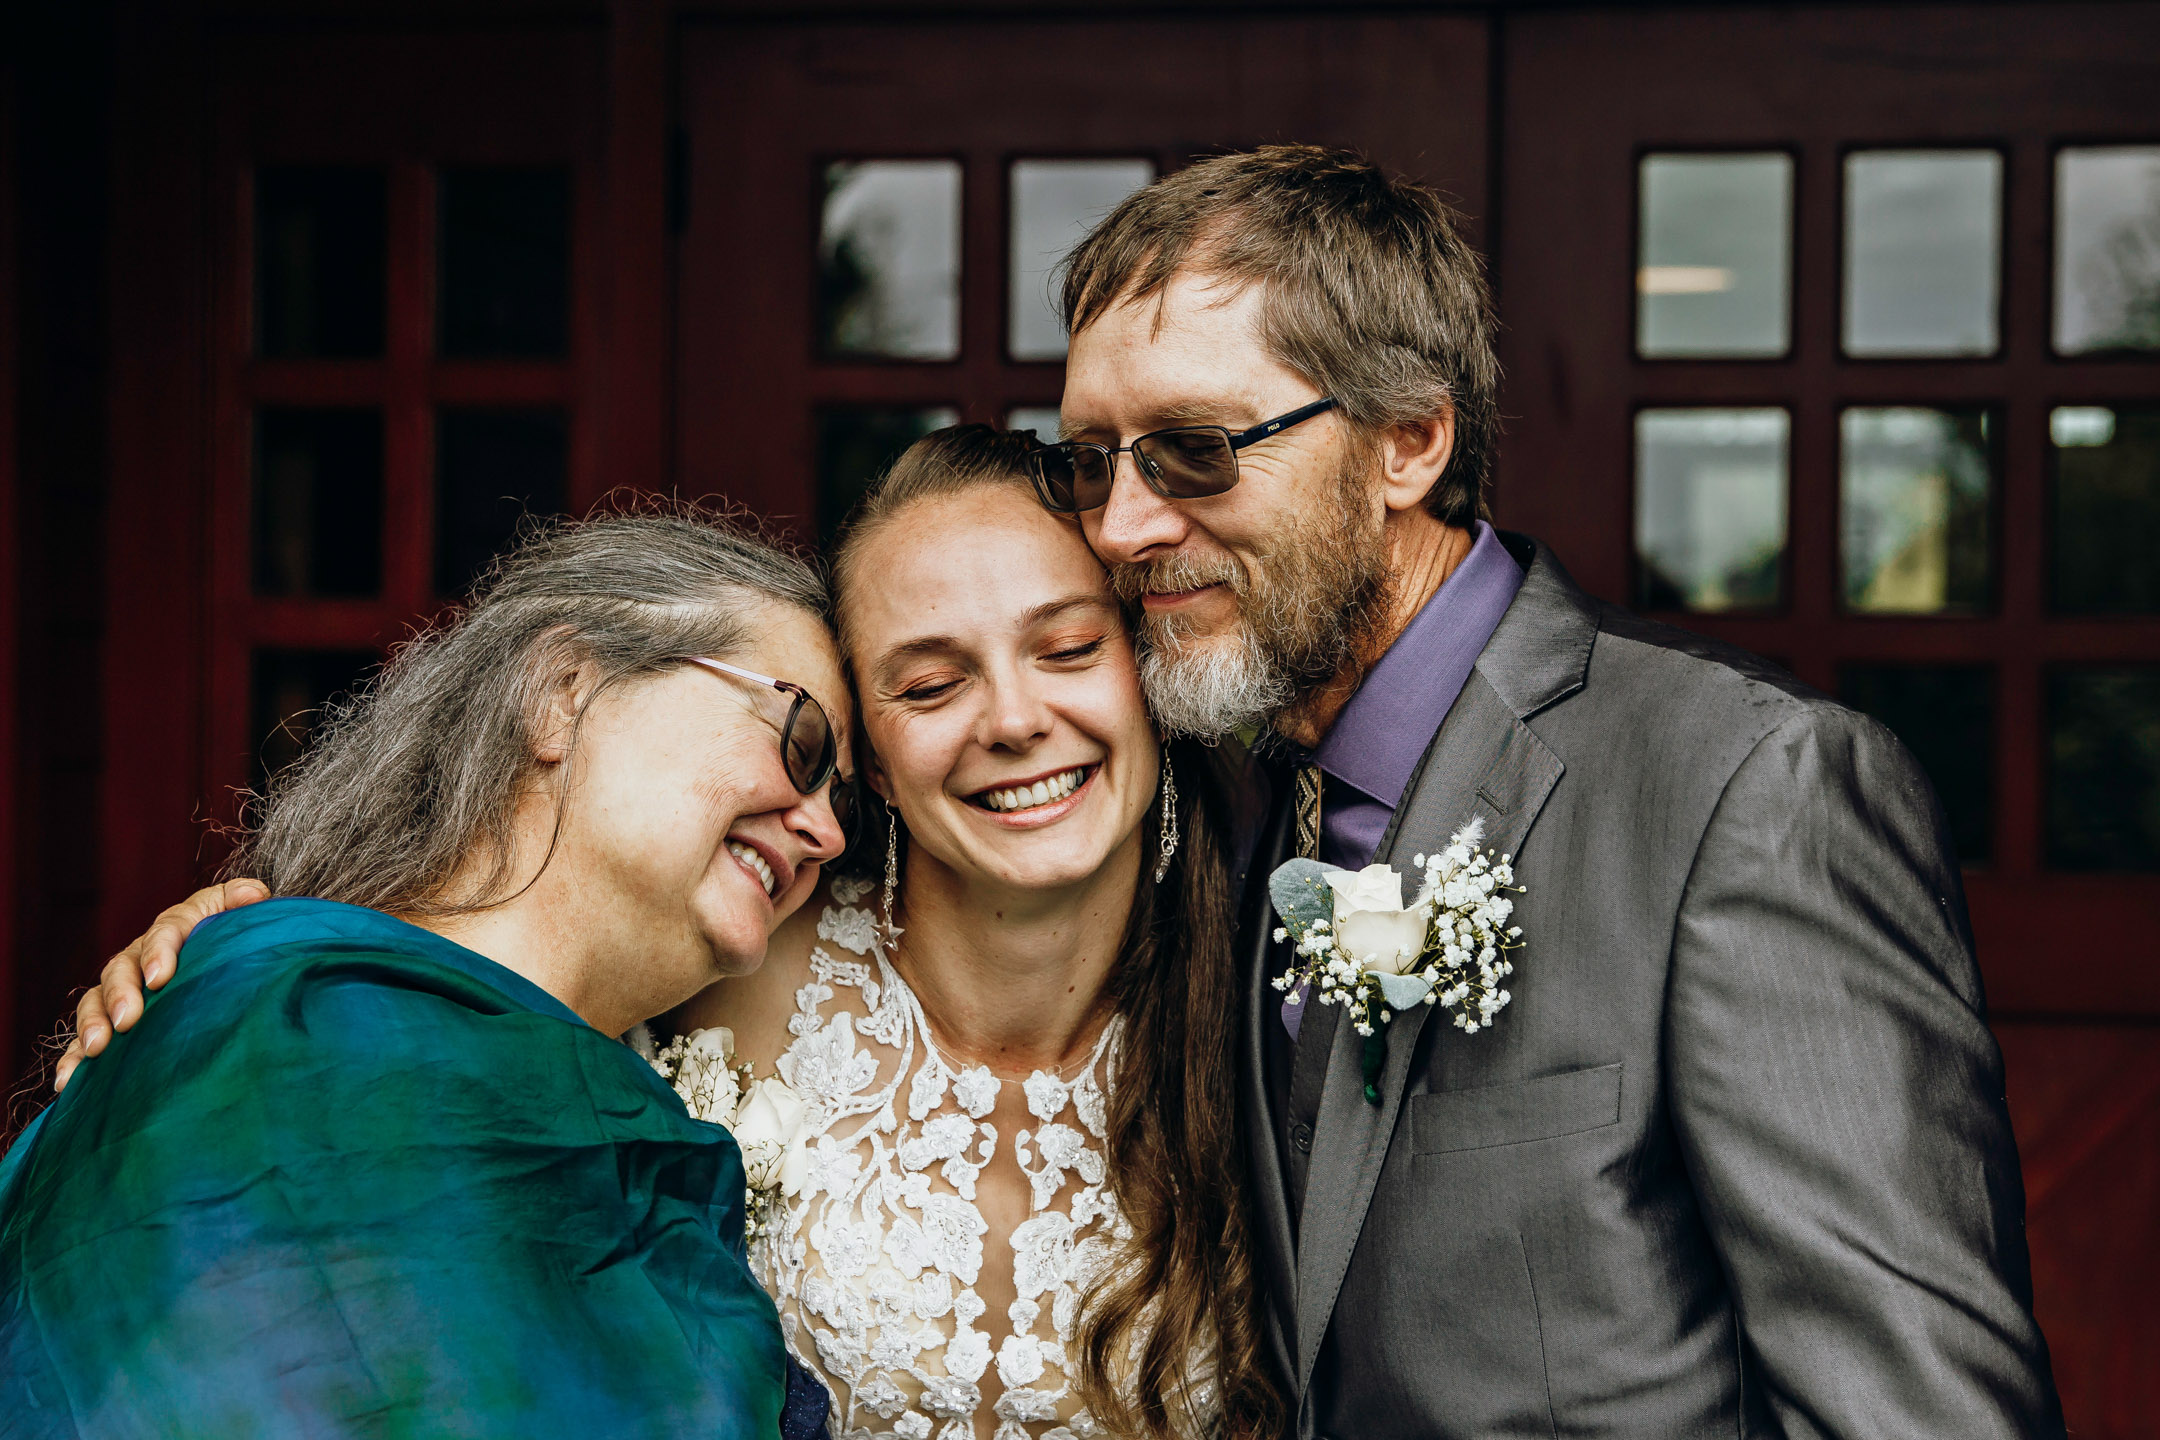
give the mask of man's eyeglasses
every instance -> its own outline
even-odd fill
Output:
[[[1064,441],[1044,446],[1029,455],[1031,477],[1041,502],[1054,513],[1075,514],[1099,508],[1109,501],[1118,454],[1132,453],[1139,473],[1152,491],[1167,500],[1193,499],[1225,493],[1239,483],[1238,452],[1337,406],[1337,401],[1329,396],[1239,432],[1220,426],[1188,426],[1161,430],[1139,436],[1124,448],[1083,441]]]
[[[813,796],[830,783],[830,804],[844,836],[853,839],[854,793],[851,782],[837,774],[837,741],[831,721],[821,705],[804,687],[706,657],[689,656],[687,662],[784,693],[792,698],[779,745],[787,778],[802,795]]]

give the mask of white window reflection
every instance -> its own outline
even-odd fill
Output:
[[[1779,603],[1786,528],[1790,416],[1780,408],[1714,409],[1648,409],[1637,414],[1635,525],[1639,603],[1647,608],[1713,611],[1766,608]]]
[[[1841,418],[1841,497],[1844,600],[1848,609],[1871,613],[1968,613],[1986,608],[1991,592],[1992,471],[1987,412],[1897,407],[1846,409]]]
[[[2160,349],[2160,147],[2152,146],[2074,147],[2059,152],[2056,168],[2054,347],[2060,354]]]
[[[1014,360],[1059,360],[1066,354],[1067,340],[1051,290],[1061,261],[1098,221],[1130,194],[1154,180],[1154,165],[1146,159],[1026,159],[1013,162],[1010,173],[1010,219],[1008,269],[1008,351]]]
[[[833,355],[948,361],[959,354],[960,297],[961,164],[952,160],[877,160],[826,165],[819,243],[819,330],[824,352]]]
[[[1846,158],[1843,349],[1850,356],[1876,358],[1989,355],[1997,350],[2003,160],[1999,152],[1988,150],[1859,151]]]
[[[1642,159],[1639,175],[1637,351],[1650,358],[1764,358],[1781,356],[1789,349],[1793,160],[1785,153],[1653,154]]]

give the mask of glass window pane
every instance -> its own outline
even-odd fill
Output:
[[[2061,614],[2160,614],[2160,481],[2160,407],[2071,406],[2051,411],[2052,513],[2051,608]]]
[[[1781,571],[1786,534],[1789,416],[1782,408],[1644,410],[1636,416],[1636,500],[1637,603],[1646,608],[1716,611],[1773,607],[1781,600]]]
[[[1983,666],[1846,665],[1839,668],[1840,697],[1846,704],[1883,722],[1897,735],[1925,770],[1943,805],[1958,858],[1969,863],[1989,859],[1992,828],[1994,693],[1993,670]]]
[[[2003,160],[1997,151],[1883,151],[1854,152],[1845,161],[1844,351],[1858,357],[1977,356],[1996,351]]]
[[[1010,221],[1008,271],[1008,350],[1015,360],[1059,360],[1067,353],[1066,337],[1052,293],[1056,268],[1090,228],[1122,200],[1154,179],[1154,163],[1143,159],[1015,160],[1010,169]]]
[[[435,589],[444,597],[463,596],[497,555],[514,543],[519,523],[527,516],[543,517],[564,513],[567,501],[567,423],[561,411],[446,409],[438,413],[437,432]]]
[[[817,411],[818,524],[822,541],[829,542],[866,489],[908,446],[931,431],[958,423],[958,410],[948,407],[826,407]]]
[[[2160,349],[2160,146],[2065,148],[2056,159],[2054,346],[2059,353]]]
[[[1751,154],[1657,154],[1644,157],[1640,165],[1637,350],[1644,357],[1756,358],[1782,356],[1789,347],[1793,161],[1786,153]]]
[[[383,435],[381,414],[376,410],[266,408],[257,414],[252,529],[254,591],[259,595],[281,597],[360,597],[378,594],[381,584],[383,478]]]
[[[1060,409],[1054,406],[1038,407],[1017,407],[1008,412],[1005,425],[1009,430],[1032,430],[1038,438],[1046,442],[1053,442],[1059,437]]]
[[[463,358],[542,358],[567,353],[569,269],[569,175],[564,167],[528,168],[485,167],[443,170],[439,190],[440,249],[439,342],[442,355]]]
[[[386,182],[383,170],[340,167],[277,167],[258,170],[255,187],[255,280],[257,351],[266,358],[365,357],[382,354],[385,310]]]
[[[1873,613],[1970,613],[1986,608],[1992,597],[1991,525],[1993,481],[1989,415],[1980,409],[1946,410],[1902,408],[1848,408],[1841,416],[1841,499],[1844,600],[1848,609]]]
[[[299,757],[329,702],[352,694],[382,658],[372,651],[257,650],[253,656],[250,697],[250,728],[258,746],[256,780],[258,788]]]
[[[819,333],[823,350],[830,355],[949,361],[959,355],[961,164],[951,160],[837,162],[826,167],[819,244]]]
[[[2045,848],[2051,868],[2074,871],[2160,871],[2160,666],[2064,668],[2048,676],[2049,768]]]

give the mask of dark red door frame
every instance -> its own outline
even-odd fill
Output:
[[[210,822],[231,819],[233,788],[247,779],[247,654],[253,644],[381,647],[435,607],[425,567],[431,403],[562,403],[571,413],[570,506],[580,511],[612,488],[667,488],[673,360],[666,159],[672,18],[664,0],[611,0],[606,26],[554,18],[457,26],[208,24],[176,7],[132,0],[117,19],[112,313],[124,318],[115,346],[107,674],[100,943],[114,947],[202,880],[223,853]],[[246,188],[254,155],[297,160],[358,158],[392,164],[392,354],[358,367],[247,359]],[[573,359],[565,364],[433,363],[427,355],[430,163],[442,159],[570,161],[573,174]],[[247,593],[244,546],[249,407],[257,401],[376,400],[386,405],[388,537],[384,599],[336,605],[254,601]]]
[[[14,1052],[17,948],[20,920],[17,905],[17,825],[19,748],[18,709],[21,607],[19,601],[18,537],[21,529],[17,487],[18,443],[15,406],[20,381],[16,317],[19,178],[16,159],[17,83],[13,60],[0,62],[0,1091],[13,1082],[19,1060]]]

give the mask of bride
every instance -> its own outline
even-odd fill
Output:
[[[1158,740],[1142,700],[1131,643],[1101,568],[1075,528],[1043,511],[1024,476],[1028,437],[967,425],[931,435],[906,453],[858,509],[833,558],[837,623],[867,745],[861,769],[884,806],[870,847],[883,873],[834,877],[774,936],[762,969],[712,986],[671,1017],[680,1037],[660,1054],[695,1111],[732,1117],[743,1065],[762,1080],[748,1101],[800,1109],[801,1129],[765,1203],[751,1263],[778,1303],[790,1345],[833,1389],[838,1435],[940,1440],[1273,1434],[1281,1413],[1261,1352],[1231,1077],[1232,987],[1224,793],[1206,749]],[[135,958],[168,975],[146,936],[82,1002],[82,1034],[140,1009]]]

